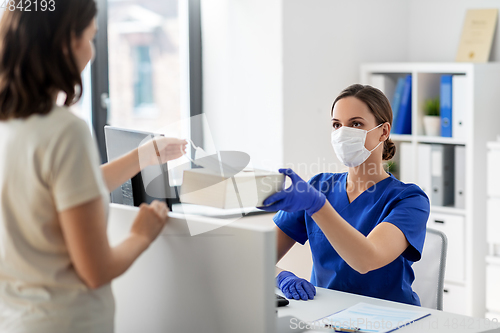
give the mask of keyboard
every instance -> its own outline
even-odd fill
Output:
[[[276,303],[277,307],[281,307],[285,306],[289,304],[289,301],[284,297],[277,294],[276,295]]]

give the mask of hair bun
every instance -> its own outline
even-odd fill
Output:
[[[384,146],[383,157],[382,155],[383,160],[389,160],[393,158],[396,152],[396,146],[390,138],[389,138],[384,142]]]

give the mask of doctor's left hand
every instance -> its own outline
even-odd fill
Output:
[[[186,153],[186,149],[187,141],[175,138],[170,138],[161,136],[158,136],[139,147],[139,159],[141,170],[147,166],[154,165],[162,164],[180,157]]]
[[[263,203],[264,207],[256,207],[266,211],[273,211],[282,210],[288,212],[295,212],[305,210],[308,215],[311,216],[321,209],[324,205],[326,201],[325,195],[316,189],[307,182],[302,179],[291,169],[280,169],[279,172],[284,174],[290,178],[293,184],[288,188],[274,194],[265,199]]]

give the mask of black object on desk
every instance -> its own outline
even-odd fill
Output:
[[[277,294],[276,295],[276,301],[277,307],[281,307],[285,306],[289,304],[289,301],[285,298],[284,297]]]

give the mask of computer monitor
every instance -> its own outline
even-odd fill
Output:
[[[160,332],[191,333],[195,332],[212,333],[274,333],[276,329],[275,290],[274,281],[276,254],[275,227],[246,222],[244,218],[225,226],[224,220],[200,216],[189,216],[190,223],[198,223],[202,225],[216,225],[220,228],[195,236],[190,236],[184,214],[169,213],[171,217],[162,232],[154,242],[123,275],[114,280],[112,285],[116,302],[115,329],[116,333]],[[139,208],[120,205],[111,204],[108,225],[108,234],[112,245],[117,244],[126,236]]]
[[[139,173],[127,181],[111,193],[111,202],[121,204],[132,206],[139,206],[142,202],[150,203],[154,200],[158,200],[165,201],[170,209],[172,209],[172,204],[178,202],[178,197],[175,187],[169,185],[167,167],[148,168]],[[134,130],[110,126],[104,126],[105,138],[108,161],[111,161],[128,153],[134,149],[139,147],[144,141],[157,135],[153,133]],[[149,188],[147,192],[143,179],[142,174],[148,174],[154,180],[149,183],[153,186],[162,187],[152,191]],[[149,195],[156,192],[158,196]]]

